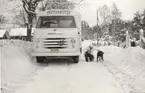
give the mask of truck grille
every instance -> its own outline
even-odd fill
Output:
[[[56,49],[60,49],[68,47],[68,39],[66,38],[46,38],[43,42],[43,47],[49,49],[53,49],[51,48]]]

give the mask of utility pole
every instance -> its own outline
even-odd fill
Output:
[[[98,28],[99,22],[98,14],[98,10],[97,8],[96,14],[97,20],[96,21],[97,25],[96,23],[96,28],[97,28]],[[95,31],[94,30],[94,34],[93,32],[94,36],[94,40],[96,35]],[[98,30],[98,29],[95,29],[97,30]]]
[[[99,22],[98,15],[98,8],[97,11],[97,27],[99,23],[98,20]]]

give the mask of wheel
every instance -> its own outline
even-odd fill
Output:
[[[79,56],[75,56],[74,58],[73,56],[73,61],[74,63],[78,63],[79,61]]]
[[[43,63],[44,61],[44,57],[38,57],[37,55],[36,60],[38,63]]]

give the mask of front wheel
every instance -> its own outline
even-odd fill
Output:
[[[43,63],[44,61],[44,57],[42,57],[36,56],[36,61],[39,63]]]
[[[73,58],[73,62],[76,63],[80,62],[79,61],[79,56],[74,56]]]

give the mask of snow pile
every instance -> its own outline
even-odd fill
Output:
[[[145,70],[145,50],[143,50],[143,49],[139,47],[124,49],[118,48],[116,52],[115,48],[116,49],[115,47],[112,47],[113,48],[108,50],[112,51],[112,53],[110,52],[111,53],[104,58],[108,61],[105,61],[105,64],[110,67],[113,72],[114,75],[115,73],[117,77],[122,80],[122,82],[126,83],[126,85],[127,85],[134,90],[139,90],[145,89],[145,72],[144,74]],[[114,51],[111,50],[115,49],[114,50]],[[142,90],[144,91],[145,91],[145,90]]]
[[[92,62],[84,62],[84,59],[83,54],[80,59],[80,63],[76,64],[67,64],[69,63],[63,64],[49,64],[49,66],[45,68],[45,69],[38,72],[37,70],[37,66],[33,64],[32,63],[31,56],[29,55],[31,48],[31,43],[29,42],[21,41],[17,40],[17,41],[12,40],[10,41],[6,41],[4,40],[0,50],[1,54],[0,57],[2,60],[1,65],[2,63],[2,73],[1,71],[2,77],[2,92],[5,93],[60,93],[129,93],[130,90],[136,91],[140,90],[145,89],[145,54],[145,50],[142,49],[138,47],[123,49],[118,47],[112,46],[108,46],[96,47],[105,52],[105,60],[102,66],[102,63]],[[83,49],[92,43],[92,41],[91,40],[87,40],[82,43],[83,47]],[[108,69],[111,74],[112,73],[119,82],[119,84],[112,76],[112,75],[107,72]],[[95,51],[94,54],[95,56],[97,51]],[[27,83],[24,88],[24,83]],[[35,74],[36,76],[32,78]],[[107,69],[106,71],[105,65]],[[123,88],[124,90],[121,89]]]
[[[3,45],[4,46],[0,47],[1,56],[0,54],[1,62],[2,67],[1,68],[2,72],[1,70],[2,78],[1,76],[2,84],[2,92],[5,93],[13,93],[16,88],[20,88],[21,87],[26,83],[33,80],[32,77],[32,76],[36,74],[37,66],[31,63],[31,61],[30,57],[27,53],[26,51],[25,53],[24,45],[26,45],[23,41],[13,42],[13,43],[9,41],[4,41],[3,39]]]
[[[121,84],[121,88],[122,86],[124,90],[131,91],[145,91],[145,72],[145,50],[139,47],[131,47],[126,49],[120,48],[122,47],[110,46],[103,46],[99,47],[96,47],[94,48],[99,49],[105,52],[104,57],[105,59],[104,64],[108,69],[115,77]],[[82,45],[86,45],[86,46],[92,43],[92,41],[86,41],[82,43],[84,44]],[[96,56],[96,52],[98,51],[94,51],[94,56]]]
[[[83,56],[82,58],[83,54],[80,59],[80,62],[77,64],[67,64],[69,63],[63,64],[59,63],[57,64],[53,63],[49,63],[49,66],[38,72],[40,73],[34,78],[35,80],[35,81],[28,83],[24,88],[20,89],[19,89],[14,93],[125,93],[122,89],[118,88],[118,82],[116,82],[112,76],[101,63],[93,62],[87,63],[89,62],[84,62],[84,58]],[[85,43],[83,43],[83,48],[88,46],[91,42],[92,41],[85,41]]]

